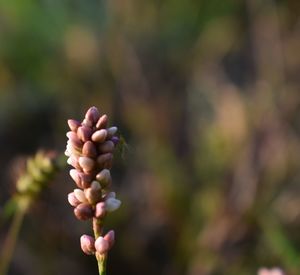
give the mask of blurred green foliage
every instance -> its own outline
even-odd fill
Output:
[[[149,1],[127,0],[98,1],[0,0],[0,138],[2,145],[0,160],[2,164],[0,201],[4,204],[14,189],[14,180],[10,175],[13,159],[19,155],[31,153],[40,147],[53,148],[63,151],[65,146],[66,118],[80,118],[88,106],[95,105],[110,116],[113,124],[118,126],[128,145],[125,159],[118,159],[112,172],[115,185],[124,205],[108,222],[107,229],[116,228],[116,245],[110,256],[108,264],[109,274],[130,274],[253,275],[260,266],[281,266],[289,275],[298,275],[300,268],[300,203],[299,166],[300,160],[299,125],[300,103],[299,91],[300,47],[299,23],[300,6],[298,0],[266,1],[253,0]],[[76,221],[66,199],[67,194],[74,187],[66,172],[61,176],[33,209],[24,225],[10,274],[96,274],[95,264],[92,259],[81,254],[78,237],[91,226]],[[1,241],[5,234],[4,227],[0,234]]]

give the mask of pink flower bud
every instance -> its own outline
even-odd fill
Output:
[[[67,157],[70,157],[71,155],[71,153],[66,149],[64,153]]]
[[[80,239],[81,248],[84,253],[88,255],[91,255],[95,253],[95,242],[94,238],[88,235],[82,235]]]
[[[271,269],[271,272],[274,272],[270,274],[275,275],[284,275],[284,272],[279,268],[275,268]]]
[[[93,126],[93,121],[90,120],[86,118],[82,121],[82,125],[87,127],[92,128]]]
[[[84,142],[88,141],[90,138],[92,134],[92,129],[90,127],[84,126],[82,126],[78,128],[77,133],[78,137]]]
[[[99,196],[96,195],[98,194],[94,194],[91,189],[90,187],[85,189],[84,188],[84,193],[87,199],[90,204],[94,204],[101,199],[101,195]]]
[[[107,131],[105,129],[101,129],[93,133],[92,137],[90,138],[95,142],[101,143],[104,142],[107,136]]]
[[[73,138],[76,137],[78,138],[76,133],[72,131],[70,131],[66,133],[66,135],[68,138],[69,140],[72,136]]]
[[[98,218],[104,218],[106,214],[106,207],[104,202],[99,202],[96,204],[95,215]]]
[[[112,230],[110,230],[104,237],[104,239],[108,241],[109,245],[109,249],[111,249],[114,243],[115,239],[115,232]]]
[[[108,120],[108,116],[105,114],[103,115],[99,118],[99,119],[96,124],[96,128],[98,129],[102,129],[107,127]]]
[[[80,189],[74,189],[74,194],[77,199],[78,200],[82,203],[88,202],[86,197],[85,196],[84,192]]]
[[[75,181],[76,185],[80,187],[81,185],[81,180],[79,175],[76,169],[71,169],[69,173],[72,179]]]
[[[110,171],[107,169],[103,169],[101,172],[96,175],[96,179],[100,182],[102,188],[108,187],[111,183],[112,181]]]
[[[266,268],[260,268],[258,271],[258,275],[269,275],[269,270]]]
[[[108,212],[112,212],[116,210],[120,207],[121,203],[121,201],[117,199],[113,198],[107,198],[105,202],[106,209]]]
[[[70,137],[67,143],[72,145],[75,149],[77,149],[81,150],[83,144],[81,140],[78,138],[76,134],[75,135]]]
[[[80,201],[78,200],[73,192],[72,192],[68,194],[68,202],[69,202],[71,206],[75,207],[79,205],[80,203]]]
[[[71,131],[72,131],[76,132],[79,126],[80,126],[80,122],[77,121],[73,119],[69,119],[68,121],[68,125]]]
[[[92,206],[86,203],[81,203],[74,209],[74,213],[76,217],[80,220],[85,220],[89,219],[93,217],[93,211]]]
[[[88,172],[92,170],[93,170],[93,169],[95,165],[95,163],[93,159],[86,157],[80,157],[79,159],[79,163],[82,168]]]
[[[100,238],[99,236],[95,242],[95,247],[96,251],[100,254],[105,254],[109,249],[109,245],[108,241],[104,239],[104,238],[100,236]]]
[[[67,148],[66,148],[70,155],[76,155],[76,156],[80,155],[81,151],[81,149],[77,148],[74,147],[74,145],[73,147],[69,141],[67,143]]]
[[[104,163],[103,168],[107,169],[111,169],[112,167],[113,161],[112,163],[113,158],[112,157],[109,161],[105,162],[105,165]]]
[[[96,123],[100,117],[100,114],[97,108],[93,106],[94,107],[90,107],[86,113],[85,116],[86,119],[91,121],[92,123]]]
[[[99,182],[97,181],[93,181],[91,184],[91,189],[96,192],[97,192],[101,191],[101,186]]]
[[[114,126],[115,127],[111,127],[107,129],[108,134],[107,135],[108,140],[109,139],[115,135],[118,129],[118,128]]]
[[[110,169],[112,165],[113,155],[110,153],[105,153],[107,154],[102,154],[97,158],[97,162],[98,164],[101,168],[105,168]]]
[[[284,275],[284,272],[279,268],[270,268],[272,269],[264,268],[260,268],[258,271],[258,275]]]
[[[82,151],[83,156],[85,156],[93,158],[97,156],[97,150],[95,146],[92,141],[88,141],[86,142],[85,142],[83,146]]]
[[[112,198],[116,198],[116,193],[114,192],[109,192],[105,197],[105,199]]]
[[[82,188],[86,188],[90,187],[92,179],[93,179],[93,174],[91,174],[79,173],[79,178],[80,176]]]
[[[101,153],[112,153],[114,149],[115,146],[114,143],[110,140],[106,141],[104,143],[100,144],[98,148]]]
[[[85,189],[84,192],[87,199],[91,204],[94,204],[101,200],[102,194],[101,190],[101,186],[100,186],[99,182],[95,181],[93,181],[90,188]]]
[[[80,166],[78,162],[78,158],[76,156],[72,155],[68,158],[67,163],[77,169],[80,169]]]
[[[119,142],[120,141],[119,137],[115,136],[114,135],[111,139],[111,140],[114,144],[116,146]]]

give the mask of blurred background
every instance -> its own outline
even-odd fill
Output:
[[[300,93],[300,2],[296,0],[225,0],[148,1],[130,0],[65,0],[0,0],[0,139],[1,145],[0,210],[15,191],[14,162],[21,156],[34,154],[40,148],[53,149],[64,152],[68,118],[81,119],[89,106],[96,106],[110,117],[110,125],[116,125],[128,144],[124,157],[117,157],[112,171],[114,188],[123,202],[122,207],[107,218],[106,229],[116,230],[116,243],[109,255],[108,274],[217,275],[254,275],[260,266],[280,266],[290,275],[300,275]],[[26,216],[10,270],[9,275],[97,274],[97,266],[94,258],[85,256],[80,250],[79,237],[91,232],[90,223],[76,220],[67,201],[67,194],[75,188],[66,168],[55,179]],[[0,247],[8,228],[9,220],[0,228]]]

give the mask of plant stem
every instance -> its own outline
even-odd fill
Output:
[[[103,254],[99,254],[97,251],[95,255],[98,263],[98,267],[99,275],[106,275],[106,269],[107,253]],[[93,228],[95,239],[102,235],[101,234],[103,225],[103,221],[99,219],[95,218],[93,218]]]
[[[15,214],[12,222],[7,236],[4,244],[2,248],[2,251],[0,261],[0,275],[6,275],[10,264],[15,247],[21,227],[23,220],[26,211],[20,210],[15,213]]]
[[[106,275],[106,266],[107,254],[101,255],[99,255],[96,251],[96,256],[98,264],[99,275]]]

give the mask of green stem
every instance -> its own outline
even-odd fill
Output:
[[[0,261],[0,275],[6,275],[10,264],[15,247],[21,227],[23,220],[26,211],[18,210],[15,214],[3,247],[2,246],[2,251]]]
[[[97,253],[96,252],[96,256],[98,264],[99,275],[106,275],[106,267],[107,255],[108,254],[100,255]]]
[[[103,255],[96,252],[96,258],[98,263],[98,267],[99,275],[106,275],[106,270],[107,254],[103,254]],[[101,236],[103,225],[103,224],[102,220],[95,218],[93,218],[93,228],[95,239],[96,239],[100,236]]]

